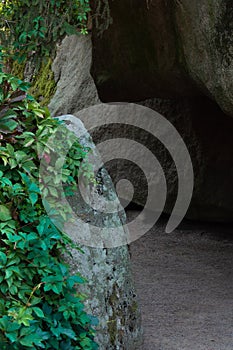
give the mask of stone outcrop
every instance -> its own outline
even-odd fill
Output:
[[[100,27],[99,21],[93,20],[93,61],[92,72],[100,97],[102,101],[140,101],[152,97],[174,98],[178,96],[184,96],[207,95],[216,101],[225,113],[233,116],[233,5],[231,0],[217,0],[213,1],[203,0],[151,0],[139,1],[124,0],[114,1],[110,0],[106,2],[110,8],[108,13],[112,18],[112,23],[105,32],[100,32]],[[100,0],[92,0],[92,7],[97,19],[102,18],[102,22],[110,20],[103,16],[104,6],[99,6]]]
[[[79,220],[71,226],[67,222],[66,232],[74,242],[78,244],[84,252],[83,254],[73,248],[71,251],[71,256],[67,256],[66,259],[70,266],[73,273],[79,272],[88,280],[79,291],[85,294],[87,298],[86,305],[87,310],[91,314],[98,317],[99,323],[96,328],[97,332],[96,339],[100,346],[100,349],[113,350],[133,350],[140,349],[141,339],[140,314],[139,310],[130,268],[128,246],[122,243],[124,238],[127,242],[128,230],[122,225],[125,220],[125,214],[121,210],[121,215],[118,214],[120,205],[117,200],[115,206],[116,212],[106,220],[103,215],[94,210],[94,215],[92,209],[82,198],[80,192],[77,192],[75,197],[71,200],[70,204],[77,217]],[[71,115],[66,115],[59,118],[67,122],[67,128],[74,133],[79,138],[82,145],[91,148],[91,152],[96,152],[95,147],[86,129],[78,118]],[[114,188],[107,172],[102,168],[98,175],[98,185],[105,189],[102,191],[98,190],[98,204],[102,210],[106,209],[106,197],[116,197]],[[116,228],[114,236],[111,236],[111,227]],[[118,243],[118,236],[120,239]]]
[[[233,128],[233,119],[223,113],[221,109],[210,99],[204,97],[187,98],[168,100],[155,99],[142,102],[141,104],[160,113],[175,126],[185,143],[190,154],[194,171],[194,188],[192,200],[186,217],[193,220],[224,221],[231,221],[233,216],[233,193],[231,185],[233,168],[232,164],[233,150],[233,140],[230,133]],[[112,119],[121,120],[121,110],[116,109],[96,108],[91,114],[92,126],[98,124],[98,120],[104,120],[102,127],[93,129],[92,136],[96,145],[106,141],[121,138],[129,140],[135,140],[138,144],[137,153],[144,152],[140,146],[142,145],[152,152],[162,167],[167,181],[167,199],[164,211],[170,214],[177,198],[178,180],[178,174],[175,161],[159,139],[154,136],[157,132],[154,126],[153,113],[149,113],[151,119],[143,130],[127,124],[108,124]],[[158,171],[153,164],[148,164],[144,169],[140,169],[137,162],[128,161],[132,156],[132,150],[130,146],[123,151],[121,159],[113,159],[105,165],[115,185],[122,179],[127,179],[133,184],[134,190],[133,202],[143,207],[146,202],[148,194],[148,183],[145,176],[144,170],[150,173],[150,178],[154,178],[154,195],[156,196],[162,184],[156,175]],[[85,122],[90,109],[85,109],[75,114]],[[135,111],[134,118],[144,118],[143,111]],[[128,123],[133,123],[132,115],[128,115]],[[174,143],[174,151],[179,153],[180,151]],[[129,196],[125,190],[126,197],[122,196],[124,200]],[[157,212],[156,206],[151,209]],[[151,130],[150,134],[144,129]]]
[[[216,101],[225,113],[233,116],[233,21],[233,4],[231,0],[218,0],[212,1],[204,0],[186,0],[178,1],[175,12],[176,23],[179,36],[179,41],[184,57],[184,64],[189,75],[203,93],[209,96]]]
[[[190,153],[193,163],[195,179],[193,198],[188,214],[188,218],[216,221],[232,221],[233,195],[231,188],[232,174],[233,145],[231,133],[233,126],[233,120],[222,112],[218,105],[207,97],[201,96],[189,97],[168,99],[156,99],[148,100],[142,103],[165,116],[177,129],[184,140]],[[96,87],[90,75],[91,53],[91,46],[90,37],[70,37],[65,40],[65,47],[61,46],[60,52],[65,51],[67,55],[66,68],[66,75],[61,75],[59,82],[60,86],[67,84],[66,92],[69,96],[65,99],[61,93],[60,98],[59,113],[62,114],[67,112],[76,114],[85,107],[93,105],[98,101]],[[169,212],[173,206],[177,191],[177,176],[175,166],[169,155],[159,142],[152,139],[148,134],[138,133],[133,129],[132,131],[114,128],[108,126],[94,132],[93,136],[96,144],[105,139],[125,135],[137,140],[153,151],[163,167],[168,185],[168,195],[165,211]],[[115,184],[122,177],[129,178],[135,187],[134,202],[143,205],[147,194],[146,183],[143,175],[132,163],[121,161],[110,162],[107,167]],[[89,81],[88,96],[95,96],[92,101],[84,96],[80,99],[80,81],[76,78],[82,75],[83,81]],[[84,66],[78,64],[78,55],[73,58],[72,53],[77,45],[79,49],[79,55],[83,57],[82,51],[87,54]],[[53,66],[56,73],[62,63],[57,58]],[[83,71],[76,75],[72,74],[76,65]],[[93,123],[101,117],[93,114]],[[70,85],[77,88],[68,89],[68,76]],[[50,107],[56,105],[52,99]],[[52,109],[53,116],[58,114]],[[66,102],[72,100],[72,104]],[[129,93],[128,89],[124,92]]]
[[[195,184],[192,202],[187,217],[200,220],[223,221],[232,220],[233,208],[232,174],[233,144],[232,137],[233,117],[232,16],[233,8],[231,0],[170,0],[141,0],[133,1],[129,0],[107,1],[91,0],[94,12],[92,43],[90,37],[72,36],[64,39],[58,50],[53,66],[57,89],[49,107],[54,116],[70,113],[76,114],[84,108],[100,103],[100,99],[105,102],[118,101],[135,101],[155,110],[165,116],[176,127],[186,144],[192,159],[195,177]],[[74,271],[79,271],[90,281],[83,288],[88,297],[87,309],[93,314],[98,316],[100,321],[97,337],[102,349],[137,349],[141,334],[138,309],[129,267],[129,258],[127,246],[108,248],[100,247],[94,248],[85,245],[83,256],[74,251],[68,261]],[[109,138],[120,137],[132,138],[143,144],[155,154],[163,168],[168,185],[168,193],[165,211],[170,212],[176,198],[178,184],[175,165],[169,154],[159,142],[143,131],[112,126],[96,129],[92,136],[96,144]],[[147,195],[146,182],[142,172],[138,172],[134,165],[123,161],[118,161],[109,163],[107,168],[115,184],[124,177],[130,179],[134,185],[134,202],[143,205]],[[109,194],[115,192],[105,171],[99,175]],[[123,219],[119,215],[104,222],[103,217],[98,217],[106,229]],[[85,207],[77,209],[85,217],[90,214],[89,209]],[[74,122],[68,118],[70,127],[75,129]],[[100,115],[94,114],[92,120],[98,119]],[[92,69],[93,80],[90,73],[91,63]]]
[[[67,37],[63,40],[61,45],[57,48],[57,56],[53,63],[52,68],[54,72],[54,78],[57,84],[57,88],[55,94],[50,102],[49,107],[52,115],[58,115],[75,112],[86,107],[99,102],[98,94],[94,83],[90,73],[90,67],[92,59],[92,46],[89,36],[81,36],[74,35]]]
[[[154,110],[160,113],[174,125],[183,139],[187,147],[191,157],[194,171],[194,189],[191,204],[187,213],[186,218],[197,220],[221,222],[228,222],[232,221],[233,213],[233,191],[231,186],[233,169],[232,159],[233,155],[233,140],[231,135],[233,128],[233,119],[229,116],[225,115],[222,111],[214,102],[207,98],[203,97],[185,98],[169,100],[155,99],[143,101],[141,104]],[[135,140],[153,152],[162,166],[165,174],[168,189],[167,198],[165,209],[165,213],[171,213],[173,207],[177,196],[178,180],[177,171],[175,164],[169,153],[160,142],[151,135],[143,131],[134,128],[124,127],[119,128],[115,127],[105,127],[94,132],[93,139],[97,144],[109,138],[118,137],[125,137]],[[133,202],[142,206],[145,204],[147,195],[147,183],[143,172],[137,167],[133,163],[121,160],[115,160],[106,166],[115,184],[121,179],[124,178],[131,180],[134,186],[134,195]],[[128,150],[125,150],[125,158],[127,159]],[[95,118],[99,118],[96,114]]]

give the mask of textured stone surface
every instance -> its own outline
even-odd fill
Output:
[[[110,9],[110,14],[114,21],[101,36],[99,30],[99,25],[93,20],[93,33],[92,37],[93,45],[93,59],[92,74],[96,83],[100,97],[102,101],[137,101],[152,97],[165,97],[183,95],[189,95],[194,93],[198,93],[183,68],[178,64],[182,58],[182,52],[179,50],[174,22],[173,1],[168,2],[164,0],[142,1],[120,0],[118,1],[108,1]],[[99,0],[92,0],[93,13],[98,13],[98,8]],[[103,21],[108,20],[103,17]]]
[[[202,98],[165,100],[158,99],[148,100],[142,104],[160,113],[168,119],[176,128],[185,142],[190,154],[194,170],[194,190],[190,208],[187,214],[187,218],[199,220],[222,221],[231,221],[233,216],[233,192],[231,184],[233,168],[232,164],[233,154],[233,140],[231,135],[233,127],[233,119],[223,113],[219,107],[210,99],[203,97]],[[100,129],[95,129],[92,136],[96,145],[104,141],[121,137],[134,140],[153,152],[162,166],[166,177],[168,188],[165,212],[170,213],[174,205],[177,194],[178,182],[176,165],[169,153],[159,140],[145,131],[128,125],[104,125]],[[144,173],[133,163],[126,160],[130,158],[131,148],[124,150],[122,159],[114,159],[105,165],[115,184],[122,179],[128,179],[134,185],[134,193],[133,202],[143,206],[147,197],[147,182]],[[96,108],[96,112],[92,114],[94,126],[98,120],[103,119],[103,110]],[[155,175],[157,170],[149,163],[148,167],[151,175],[155,181],[154,185],[156,194],[156,186],[160,186]],[[85,121],[88,110],[76,114]],[[155,136],[156,134],[152,121],[147,126]],[[108,124],[108,113],[106,113],[106,123]],[[128,121],[132,121],[131,115]],[[142,148],[138,147],[138,153]]]
[[[232,220],[233,210],[232,170],[233,146],[231,131],[233,127],[233,121],[221,111],[215,103],[204,97],[146,100],[143,104],[154,109],[166,117],[177,128],[184,140],[191,154],[195,176],[195,186],[193,199],[188,213],[190,218],[204,220],[219,221]],[[64,98],[61,89],[56,98],[60,101],[59,110],[60,114],[77,112],[84,108],[95,104],[98,99],[95,85],[90,75],[91,55],[91,46],[90,37],[81,37],[65,39],[65,44],[61,46],[60,50],[67,53],[66,60],[67,68],[57,68],[58,61],[62,65],[62,61],[57,60],[54,64],[55,76],[59,76],[58,71],[78,66],[81,72],[74,75],[70,72],[60,77],[59,84],[66,87],[68,96]],[[109,138],[126,135],[141,142],[154,152],[163,166],[168,184],[168,194],[166,206],[166,211],[169,212],[173,206],[177,191],[177,179],[175,167],[168,153],[161,144],[143,133],[139,133],[134,129],[114,129],[108,125],[93,134],[96,143]],[[130,162],[116,161],[108,164],[108,169],[115,183],[124,176],[132,180],[135,190],[134,202],[144,204],[147,195],[145,177]],[[86,96],[94,96],[92,101],[85,96],[78,97],[84,93],[78,77],[82,77],[83,81],[89,81],[89,92]],[[72,56],[73,44],[78,40],[79,55]],[[88,54],[85,65],[79,64],[79,57],[83,57]],[[93,123],[101,116],[93,114]],[[70,85],[77,88],[68,89],[68,76],[70,80]],[[127,95],[130,90],[124,90]],[[72,100],[73,104],[66,102]],[[57,115],[53,109],[53,115]],[[83,101],[81,105],[78,101]]]
[[[190,76],[196,83],[201,90],[215,100],[226,113],[233,116],[233,4],[231,0],[217,0],[213,1],[203,0],[183,0],[178,2],[175,13],[177,26],[180,37],[180,45],[182,46],[187,70]]]
[[[101,37],[98,26],[94,20],[93,45],[93,62],[92,73],[102,101],[139,101],[147,98],[158,97],[173,98],[177,96],[191,96],[204,94],[213,98],[226,113],[233,116],[233,5],[231,0],[174,0],[170,1],[162,0],[135,1],[128,0],[108,1],[113,22]],[[99,0],[92,0],[93,13],[97,11]]]
[[[70,204],[73,209],[82,221],[86,223],[85,227],[77,222],[77,229],[72,231],[67,227],[67,232],[77,244],[81,237],[81,242],[89,236],[91,237],[89,242],[92,246],[79,244],[84,252],[83,254],[76,250],[71,250],[72,257],[66,257],[67,261],[71,267],[71,271],[75,273],[80,272],[88,281],[81,290],[87,297],[86,307],[89,312],[98,317],[99,322],[96,339],[100,345],[100,349],[113,350],[133,350],[140,349],[141,336],[140,317],[137,301],[131,274],[129,253],[127,244],[113,248],[103,248],[101,242],[109,242],[110,227],[116,227],[120,237],[128,235],[127,230],[122,225],[125,219],[125,214],[121,212],[120,217],[116,211],[108,220],[104,220],[104,216],[95,212],[94,219],[91,210],[91,208],[83,203],[79,192],[75,197]],[[81,143],[85,146],[90,147],[95,154],[95,147],[89,135],[86,131],[82,123],[76,117],[69,115],[60,117],[67,122],[68,129],[74,132],[76,136],[80,137]],[[102,169],[98,178],[105,190],[105,196],[116,198],[114,188],[107,172]],[[97,197],[103,211],[106,205],[103,194]],[[96,233],[95,226],[102,226],[101,232],[103,234],[95,239]],[[119,210],[120,205],[119,202],[115,210]],[[112,237],[116,242],[118,237]]]
[[[67,37],[63,40],[61,45],[57,50],[57,56],[53,63],[52,68],[54,72],[54,77],[57,84],[56,92],[49,105],[52,115],[59,115],[68,113],[72,113],[78,110],[93,104],[95,104],[99,101],[96,88],[90,73],[90,68],[92,57],[92,48],[91,41],[89,36],[81,36],[74,35]]]
[[[174,100],[164,100],[156,99],[143,102],[143,104],[158,111],[168,119],[176,128],[185,142],[191,157],[194,170],[194,187],[193,196],[190,207],[187,214],[187,218],[198,220],[223,221],[232,221],[233,213],[233,187],[231,186],[233,169],[232,161],[233,153],[233,140],[231,134],[233,127],[233,118],[224,114],[217,104],[205,97]],[[154,143],[154,151],[158,156],[165,171],[169,189],[167,205],[167,212],[170,212],[170,206],[176,195],[176,189],[178,185],[175,164],[161,145]],[[150,147],[151,139],[147,139],[148,147]]]

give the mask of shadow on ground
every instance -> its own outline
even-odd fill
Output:
[[[167,234],[164,230],[166,223],[163,217],[149,233],[130,245],[132,261],[132,267],[142,314],[142,320],[144,331],[144,345],[143,350],[233,350],[233,344],[233,225],[220,225],[185,222],[173,233]],[[131,218],[138,214],[134,211],[129,211],[127,217]]]

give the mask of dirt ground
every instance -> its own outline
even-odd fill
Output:
[[[178,229],[169,235],[164,232],[165,222],[164,217],[152,230],[140,239],[130,245],[132,257],[132,265],[142,316],[142,321],[144,333],[144,346],[141,350],[233,350],[233,229],[233,225],[228,226],[209,224],[198,224],[186,222]],[[129,217],[136,214],[128,212]]]

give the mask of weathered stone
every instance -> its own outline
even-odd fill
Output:
[[[141,1],[121,0],[119,1],[108,1],[110,9],[110,15],[113,19],[113,23],[109,27],[101,36],[99,32],[99,27],[95,20],[93,22],[93,32],[92,36],[93,46],[93,57],[92,74],[96,83],[101,100],[105,102],[114,101],[140,101],[151,97],[165,97],[189,95],[194,93],[199,94],[196,90],[184,69],[179,63],[182,59],[183,55],[178,46],[177,38],[175,28],[173,7],[164,0],[154,1]],[[93,13],[97,13],[96,19],[101,18],[102,13],[98,14],[99,0],[92,0]],[[103,21],[108,19],[104,18]]]
[[[190,98],[162,99],[156,99],[148,100],[142,104],[156,110],[167,118],[177,128],[184,140],[190,152],[194,168],[195,178],[195,187],[191,206],[187,216],[194,219],[217,221],[232,221],[233,195],[231,188],[233,145],[231,134],[233,126],[233,121],[221,111],[215,103],[204,97],[188,97]],[[96,104],[97,94],[95,85],[89,73],[91,61],[91,47],[90,38],[77,37],[76,41],[80,41],[79,49],[86,51],[86,46],[90,47],[88,53],[89,57],[86,57],[86,63],[83,67],[77,61],[69,62],[79,57],[68,55],[66,59],[67,67],[78,66],[83,72],[73,76],[69,73],[72,85],[78,88],[67,90],[70,96],[66,100],[72,100],[74,104],[67,104],[65,99],[61,98],[59,110],[61,114],[74,112],[76,114],[84,107]],[[126,135],[137,140],[153,151],[162,165],[168,182],[168,193],[165,211],[170,212],[175,201],[177,190],[177,178],[175,166],[167,151],[163,148],[159,142],[142,133],[138,133],[135,129],[123,128],[115,128],[111,126],[106,126],[92,134],[97,145],[102,140]],[[147,194],[145,176],[131,163],[120,160],[109,163],[107,167],[115,184],[120,178],[129,178],[134,186],[134,202],[144,205]],[[81,97],[82,105],[79,104],[78,97],[81,93],[79,81],[75,81],[79,75],[89,82],[90,94],[95,97],[93,101],[85,100],[85,96]],[[60,47],[62,52],[72,52],[73,48],[73,39],[68,42],[66,38],[64,48]],[[60,78],[60,84],[64,85],[67,77],[63,74]],[[100,117],[97,113],[93,118],[93,125]],[[126,94],[130,94],[129,90],[124,90]],[[83,53],[79,52],[82,58]]]
[[[213,1],[203,0],[183,0],[177,2],[175,14],[176,22],[180,39],[180,44],[183,50],[186,67],[189,75],[192,78],[203,93],[208,95],[217,102],[222,109],[228,114],[233,116],[233,4],[231,0],[217,0]]]
[[[67,256],[66,259],[70,266],[73,273],[79,272],[87,279],[87,283],[83,285],[81,291],[87,296],[86,307],[89,313],[98,317],[100,324],[96,327],[97,331],[96,340],[100,344],[100,349],[113,350],[131,350],[140,349],[141,339],[140,316],[130,269],[130,259],[127,245],[122,243],[124,239],[127,241],[128,234],[127,229],[122,225],[125,220],[125,215],[121,209],[121,214],[118,214],[120,206],[118,201],[110,178],[106,171],[102,168],[98,174],[98,201],[102,210],[106,209],[105,197],[115,200],[115,211],[106,221],[106,217],[85,203],[79,191],[77,192],[75,197],[71,200],[70,204],[81,221],[77,222],[76,227],[67,225],[66,230],[74,242],[78,243],[84,252],[83,254],[76,250],[71,250],[72,257]],[[85,147],[91,148],[92,153],[96,154],[95,147],[86,129],[78,118],[71,115],[66,115],[59,118],[66,121],[67,128],[75,133]],[[117,236],[111,236],[111,226],[117,231]],[[114,248],[103,247],[106,243]],[[119,241],[122,245],[118,246],[118,236],[120,237]],[[81,244],[87,240],[87,245]],[[98,228],[101,233],[98,235]]]
[[[176,128],[185,142],[191,157],[194,170],[194,188],[192,201],[186,217],[191,219],[217,221],[231,221],[233,216],[233,192],[231,184],[232,174],[233,140],[231,134],[233,127],[233,122],[232,118],[224,114],[215,103],[207,98],[203,98],[164,100],[159,99],[147,100],[141,104],[154,110],[165,116]],[[171,213],[177,196],[178,181],[176,165],[168,151],[160,141],[152,135],[157,133],[153,125],[153,120],[146,126],[151,130],[151,134],[143,130],[127,125],[108,125],[109,113],[106,111],[106,123],[100,128],[95,129],[92,134],[93,139],[96,145],[105,141],[117,138],[131,139],[151,150],[162,166],[166,179],[168,188],[165,212]],[[132,162],[126,160],[130,158],[131,149],[125,149],[122,159],[114,159],[105,165],[115,185],[122,179],[127,179],[134,185],[134,193],[133,202],[143,206],[145,205],[148,193],[147,182],[142,170]],[[96,121],[103,119],[103,109],[97,108],[92,115],[93,125],[96,125]],[[155,175],[157,170],[148,164],[149,171],[154,180],[155,195],[159,182]],[[89,110],[85,110],[76,114],[85,121]],[[121,113],[116,110],[110,113],[119,113],[119,121]],[[141,116],[143,119],[143,112],[138,112]],[[131,116],[129,122],[133,121]],[[137,152],[141,152],[140,147]],[[110,120],[114,119],[111,115]]]
[[[232,164],[233,150],[233,142],[231,131],[233,128],[233,119],[222,112],[218,105],[208,98],[202,97],[197,98],[190,98],[171,100],[154,99],[143,102],[144,105],[153,109],[165,116],[176,128],[185,142],[191,157],[194,170],[194,187],[193,196],[190,207],[187,213],[187,218],[198,220],[217,221],[232,221],[233,213],[233,188],[231,185],[233,168]],[[168,153],[156,142],[148,138],[147,143],[150,148],[152,143],[154,151],[161,163],[165,172],[168,185],[168,199],[165,211],[169,213],[174,202],[177,192],[178,180],[175,165]]]
[[[176,0],[172,1],[160,0],[137,1],[125,0],[109,1],[110,14],[113,20],[109,28],[100,35],[98,23],[93,22],[93,61],[92,72],[101,100],[106,102],[113,101],[138,101],[153,97],[174,98],[178,96],[192,96],[205,94],[214,99],[226,113],[233,116],[233,5],[231,0],[218,0],[214,1],[204,0]],[[99,0],[91,0],[94,13],[99,12]]]
[[[90,68],[92,57],[92,48],[90,36],[81,36],[73,35],[65,38],[60,46],[57,50],[57,56],[53,63],[52,68],[54,72],[54,77],[57,84],[56,92],[51,101],[49,107],[52,115],[59,115],[68,113],[72,113],[80,109],[99,102],[97,90],[90,74]]]

